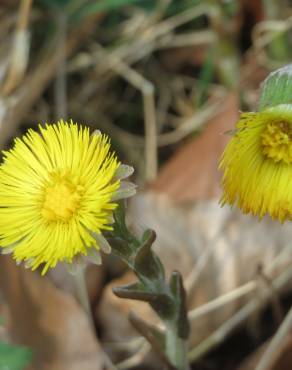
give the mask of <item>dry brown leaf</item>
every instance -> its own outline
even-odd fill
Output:
[[[291,232],[288,226],[281,226],[267,218],[261,224],[253,217],[243,215],[238,211],[231,211],[228,207],[220,208],[217,198],[221,192],[219,184],[218,161],[222,151],[229,137],[221,134],[234,126],[238,116],[237,100],[234,95],[230,95],[222,112],[209,122],[203,133],[184,147],[169,161],[161,172],[151,191],[137,196],[133,199],[129,210],[130,218],[138,234],[149,227],[154,229],[158,235],[154,247],[164,263],[168,274],[174,270],[182,271],[189,294],[190,309],[198,307],[221,295],[230,291],[256,277],[259,266],[268,266],[275,257],[291,241]],[[132,282],[136,279],[132,273],[113,282],[105,289],[98,314],[104,328],[106,341],[119,342],[136,335],[125,317],[132,310],[145,319],[152,322],[157,319],[144,303],[121,300],[113,296],[112,287]],[[207,337],[233,314],[248,298],[244,298],[217,310],[215,314],[208,314],[192,323],[191,347]],[[196,282],[194,282],[200,263],[203,267]],[[291,263],[291,254],[286,262]],[[201,262],[206,258],[205,264]]]
[[[157,231],[157,238],[154,247],[164,263],[168,274],[173,270],[181,270],[190,293],[189,300],[191,309],[199,306],[219,296],[232,290],[257,276],[258,266],[269,266],[274,259],[291,241],[291,230],[289,225],[283,227],[267,218],[260,223],[253,217],[243,215],[238,211],[231,211],[228,207],[220,208],[217,199],[210,201],[193,202],[186,207],[174,204],[166,196],[151,192],[134,197],[129,211],[130,217],[138,233],[148,227]],[[105,291],[101,301],[102,315],[102,322],[107,340],[120,341],[132,335],[133,331],[125,318],[130,309],[150,322],[154,318],[141,303],[137,305],[114,298],[110,285]],[[191,345],[194,345],[205,338],[231,316],[248,298],[244,298],[225,306],[213,313],[207,315],[192,323]],[[208,250],[209,254],[195,285],[191,283],[191,276],[199,270],[198,266],[207,255]],[[283,269],[285,264],[291,264],[292,258],[292,246],[287,252],[283,264],[279,269]],[[114,315],[106,316],[106,308],[111,309],[114,304]],[[124,278],[113,283],[117,286],[125,283]],[[127,277],[127,282],[132,281]],[[119,330],[116,328],[119,322]]]
[[[86,315],[73,296],[58,289],[47,279],[15,265],[7,256],[0,256],[0,287],[9,306],[11,314],[11,331],[13,339],[17,342],[28,346],[33,349],[34,355],[33,369],[38,370],[102,370],[103,355]]]
[[[130,312],[138,313],[140,317],[151,323],[158,323],[159,320],[154,311],[144,302],[118,298],[112,291],[113,287],[129,284],[137,280],[133,272],[129,271],[123,277],[113,280],[105,287],[101,301],[96,311],[96,318],[101,326],[103,335],[102,336],[103,346],[109,356],[116,363],[123,360],[128,357],[136,354],[141,348],[140,334],[130,325],[128,318]],[[162,366],[160,359],[156,357],[154,353],[144,355],[141,359],[141,363],[143,361],[146,369],[161,370]]]
[[[112,288],[115,287],[131,283],[138,280],[132,272],[128,272],[122,277],[111,281],[105,288],[101,302],[96,313],[98,319],[104,329],[103,342],[115,344],[120,342],[124,343],[131,340],[134,336],[138,336],[137,330],[129,326],[128,315],[130,311],[137,312],[143,317],[148,319],[153,322],[158,320],[155,313],[148,305],[143,302],[119,298],[112,293]]]

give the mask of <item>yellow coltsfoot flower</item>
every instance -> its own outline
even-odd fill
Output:
[[[262,217],[268,213],[274,219],[278,219],[282,222],[288,219],[292,219],[292,104],[282,104],[257,112],[242,113],[238,122],[236,133],[227,146],[221,159],[220,168],[224,171],[222,182],[224,192],[220,203],[235,204],[245,212]]]
[[[99,249],[110,252],[110,248],[102,234],[102,230],[110,230],[113,219],[113,212],[117,205],[116,200],[128,197],[135,193],[135,185],[124,181],[133,171],[132,167],[121,165],[114,153],[110,151],[109,138],[98,131],[90,136],[89,129],[76,124],[61,121],[56,124],[39,127],[40,133],[31,129],[21,139],[17,138],[12,149],[4,152],[4,161],[0,168],[0,245],[4,253],[11,253],[17,262],[25,261],[27,266],[34,270],[42,264],[44,273],[50,268],[55,267],[58,262],[64,262],[71,264],[82,257],[100,263]]]

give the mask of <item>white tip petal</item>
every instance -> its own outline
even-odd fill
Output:
[[[26,269],[30,269],[31,268],[33,264],[35,259],[33,258],[31,258],[29,259],[24,262],[24,266]]]
[[[12,253],[13,251],[13,249],[11,248],[2,248],[1,251],[2,256],[3,255],[7,255]]]
[[[114,216],[112,215],[108,215],[107,220],[109,224],[110,224],[114,223],[115,219],[114,221]]]
[[[115,174],[115,176],[116,178],[121,180],[126,178],[130,176],[134,173],[134,168],[130,166],[122,164],[121,164],[118,168]]]
[[[99,130],[94,130],[92,134],[93,135],[101,135],[101,131]]]
[[[14,250],[14,249],[17,245],[17,243],[13,243],[11,244],[6,247],[4,247],[0,248],[0,253],[4,255],[11,254]]]
[[[132,196],[136,194],[136,190],[137,186],[134,184],[130,182],[122,181],[120,187],[115,193],[112,198],[112,201],[115,201],[121,199],[127,198]]]
[[[94,248],[91,248],[88,252],[87,256],[84,257],[86,261],[87,261],[96,265],[101,265],[102,261],[101,256],[99,251]]]
[[[111,247],[107,240],[106,240],[102,234],[95,234],[95,233],[93,234],[98,243],[98,244],[103,252],[107,254],[111,253]]]

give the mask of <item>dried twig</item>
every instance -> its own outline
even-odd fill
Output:
[[[61,56],[59,48],[57,48],[59,41],[60,34],[56,33],[46,45],[39,62],[37,66],[25,79],[18,90],[12,95],[7,97],[5,96],[0,97],[0,148],[3,148],[10,136],[12,136],[21,120],[37,99],[54,76],[59,65]],[[66,44],[66,53],[69,54],[79,45],[81,41],[90,31],[93,23],[88,24],[88,21],[85,28],[83,24],[68,36]]]
[[[121,362],[117,364],[116,365],[117,369],[119,370],[123,370],[130,369],[137,366],[142,362],[146,355],[150,352],[151,348],[150,344],[145,340],[143,340],[143,343],[142,343],[140,348],[139,351],[132,356]]]
[[[189,312],[189,319],[192,321],[199,319],[200,317],[209,313],[221,307],[226,304],[234,301],[246,295],[254,290],[255,286],[256,285],[254,281],[252,281],[239,287],[233,290],[232,291],[222,295],[219,297],[214,299],[203,305],[196,308]]]
[[[264,292],[264,296],[260,303],[259,302],[257,296],[249,302],[241,309],[206,339],[202,342],[196,347],[192,349],[189,353],[189,357],[190,361],[195,361],[203,356],[212,349],[216,347],[220,344],[238,327],[259,308],[259,304],[263,305],[267,303],[270,299],[270,295],[268,292]],[[280,292],[291,282],[292,276],[292,272],[291,268],[289,268],[274,280],[274,286],[276,290]]]
[[[2,95],[7,95],[13,91],[19,84],[22,80],[24,76],[28,64],[29,50],[29,46],[30,44],[29,39],[28,22],[32,4],[32,0],[22,0],[20,4],[19,16],[18,19],[12,47],[10,61],[5,82],[2,91]]]
[[[274,316],[275,322],[279,325],[283,319],[284,315],[283,314],[283,310],[280,299],[279,295],[275,289],[274,290],[273,279],[267,275],[261,265],[260,267],[259,265],[258,278],[262,283],[266,289],[270,291],[270,293],[272,308]]]
[[[214,299],[210,301],[205,304],[195,308],[189,312],[189,319],[192,321],[196,320],[202,316],[207,314],[217,309],[246,295],[256,290],[258,283],[256,280],[252,280],[243,285],[240,286],[233,290]],[[268,267],[264,269],[264,274],[270,274],[287,258],[287,254],[291,252],[292,244],[288,244],[279,254]]]
[[[255,50],[254,54],[257,59],[259,64],[266,66],[271,69],[276,68],[283,64],[283,61],[272,60],[267,54],[266,47],[272,43],[280,35],[285,33],[292,29],[292,18],[291,16],[284,20],[268,20],[260,22],[255,26],[253,32],[252,31],[253,46]]]
[[[216,42],[217,38],[216,34],[211,30],[204,30],[202,31],[190,32],[178,35],[170,34],[157,40],[156,49],[166,49],[183,47],[192,46],[199,46],[208,45],[212,44]]]
[[[145,176],[147,181],[154,180],[157,174],[158,161],[157,146],[156,119],[154,92],[154,87],[152,83],[144,78],[143,76],[120,60],[116,56],[108,55],[106,52],[101,46],[97,46],[102,56],[102,66],[106,65],[106,68],[112,68],[117,73],[125,79],[142,93],[144,105],[144,116],[145,138]]]
[[[155,50],[160,38],[170,33],[178,27],[194,19],[203,15],[208,15],[209,7],[205,5],[199,5],[164,20],[147,28],[143,32],[133,39],[126,39],[121,42],[118,47],[114,48],[112,51],[108,52],[108,57],[113,60],[116,59],[130,65],[144,58]],[[100,72],[100,83],[107,81],[111,74],[105,73],[111,69],[111,65],[109,68],[102,70],[102,75]],[[97,72],[98,74],[98,67]]]
[[[188,119],[175,130],[169,133],[162,134],[158,136],[158,146],[164,146],[176,143],[183,139],[196,130],[200,129],[204,124],[206,122],[219,113],[222,106],[222,101],[220,100],[215,103],[211,104],[203,110],[198,112]]]
[[[208,241],[208,246],[203,251],[200,255],[196,264],[189,274],[185,282],[185,287],[187,294],[187,299],[189,303],[193,297],[198,282],[200,277],[208,262],[213,252],[216,245],[215,241],[216,241],[218,237],[224,230],[228,223],[230,217],[226,220],[222,226],[216,233],[212,238],[212,239]],[[192,319],[191,315],[189,313],[189,318]]]
[[[67,17],[65,12],[59,11],[57,15],[57,20],[58,27],[60,31],[60,36],[58,45],[60,56],[60,60],[57,69],[56,78],[54,86],[54,90],[55,94],[54,93],[55,103],[55,120],[57,121],[60,119],[67,119],[67,90],[66,92],[67,87],[66,78],[67,78],[66,71],[66,49],[67,27]]]

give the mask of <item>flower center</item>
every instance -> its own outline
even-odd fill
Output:
[[[79,185],[75,185],[69,180],[67,175],[52,175],[52,182],[45,187],[45,195],[42,210],[42,214],[44,218],[48,221],[61,221],[65,222],[70,220],[77,211],[79,207],[83,188]]]
[[[261,141],[263,152],[263,154],[272,159],[276,162],[282,161],[287,164],[292,164],[292,128],[289,122],[283,120],[279,122],[274,122],[268,123],[264,131],[261,136]]]

